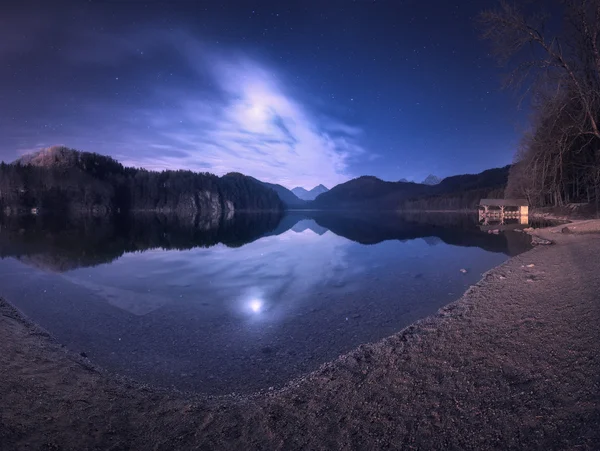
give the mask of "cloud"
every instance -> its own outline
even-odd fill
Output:
[[[157,89],[160,102],[169,102],[170,108],[157,111],[153,107],[142,114],[150,123],[163,150],[177,152],[176,156],[166,152],[157,158],[158,153],[128,158],[128,163],[153,169],[172,168],[187,168],[221,174],[232,171],[242,172],[268,182],[279,183],[289,187],[300,185],[310,188],[321,183],[331,186],[346,180],[351,176],[347,171],[349,160],[366,153],[356,139],[361,133],[360,129],[333,119],[320,120],[298,101],[286,92],[284,84],[273,72],[257,62],[243,56],[217,57],[203,54],[198,59],[198,54],[193,51],[187,54],[198,72],[202,74],[209,73],[217,92],[207,93],[201,90],[197,93],[187,88],[178,91]]]
[[[211,172],[219,175],[235,171],[291,188],[299,185],[308,188],[321,184],[332,186],[352,178],[348,165],[357,159],[368,160],[370,154],[362,147],[363,131],[357,126],[323,114],[322,107],[315,111],[303,100],[311,97],[291,90],[285,74],[239,50],[211,47],[189,32],[140,27],[134,32],[88,30],[76,39],[67,39],[62,55],[72,68],[72,75],[81,79],[100,80],[93,85],[106,87],[103,91],[73,96],[64,85],[64,92],[52,89],[61,98],[75,98],[80,107],[74,119],[72,111],[59,110],[61,102],[45,102],[55,110],[30,116],[27,124],[11,130],[25,136],[35,135],[35,142],[44,141],[111,155],[128,165],[150,169],[186,169]],[[30,149],[35,143],[20,140],[17,147]],[[51,130],[45,125],[50,121],[62,123]],[[72,117],[61,119],[68,112]]]

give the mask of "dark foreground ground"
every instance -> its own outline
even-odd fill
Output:
[[[46,334],[27,322],[5,302],[0,300],[0,449],[46,450],[201,449],[269,450],[274,449],[368,449],[526,449],[600,449],[600,234],[546,234],[558,243],[553,246],[540,246],[487,273],[481,282],[435,317],[428,318],[376,344],[364,345],[282,390],[243,399],[205,399],[179,393],[159,391],[116,379],[92,367],[88,362],[65,351]]]

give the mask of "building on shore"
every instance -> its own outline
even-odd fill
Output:
[[[529,207],[527,199],[481,199],[479,205],[479,220],[487,223],[490,220],[499,220],[502,224],[505,219],[518,219],[520,224],[527,224],[528,222]]]

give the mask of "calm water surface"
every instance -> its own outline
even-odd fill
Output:
[[[403,219],[396,215],[371,217],[310,213],[291,213],[282,218],[275,215],[239,215],[227,223],[148,217],[107,221],[96,219],[66,223],[38,218],[5,218],[0,229],[0,294],[71,349],[85,354],[95,363],[110,370],[155,385],[213,394],[246,393],[280,385],[363,343],[381,339],[457,299],[484,272],[529,247],[527,235],[512,231],[496,235],[480,230],[475,219],[467,216],[421,216]]]

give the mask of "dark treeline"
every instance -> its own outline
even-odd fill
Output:
[[[79,152],[61,147],[52,147],[11,164],[0,163],[0,206],[2,210],[30,210],[35,208],[43,212],[57,212],[61,211],[107,213],[134,211],[151,211],[182,214],[193,216],[197,214],[215,216],[227,215],[234,211],[281,210],[283,206],[276,193],[250,177],[237,173],[233,173],[220,177],[207,173],[197,173],[182,170],[157,172],[125,167],[111,158],[93,153]]]
[[[532,96],[532,117],[530,130],[525,136],[516,157],[516,163],[511,170],[507,191],[509,197],[526,197],[532,205],[560,207],[572,203],[595,203],[597,210],[600,200],[600,0],[577,0],[563,1],[555,0],[551,6],[562,18],[547,17],[526,3],[501,1],[499,8],[481,14],[484,37],[490,40],[501,62],[512,64],[514,68],[508,79],[509,84]]]
[[[427,196],[408,200],[402,203],[403,210],[437,210],[441,211],[446,210],[450,211],[465,210],[477,210],[479,203],[482,198],[503,198],[505,190],[503,186],[495,189],[482,189]]]
[[[487,170],[475,175],[459,175],[445,178],[438,184],[431,187],[430,194],[408,200],[403,203],[403,209],[408,210],[477,210],[481,198],[503,198],[509,174],[509,166]]]
[[[134,168],[125,167],[112,158],[92,153],[79,152],[63,147],[53,147],[25,157],[12,164],[0,163],[0,212],[28,212],[35,209],[44,214],[60,212],[107,214],[121,214],[129,212],[155,212],[193,217],[198,215],[214,218],[227,217],[235,211],[252,211],[281,210],[285,208],[340,210],[399,210],[403,209],[452,210],[475,209],[482,197],[502,197],[508,178],[508,167],[488,170],[478,174],[460,175],[446,178],[435,186],[408,182],[387,182],[371,176],[364,176],[339,185],[310,202],[298,200],[290,191],[279,185],[268,184],[238,173],[231,173],[221,177],[208,173],[197,173],[182,170],[157,172]]]

